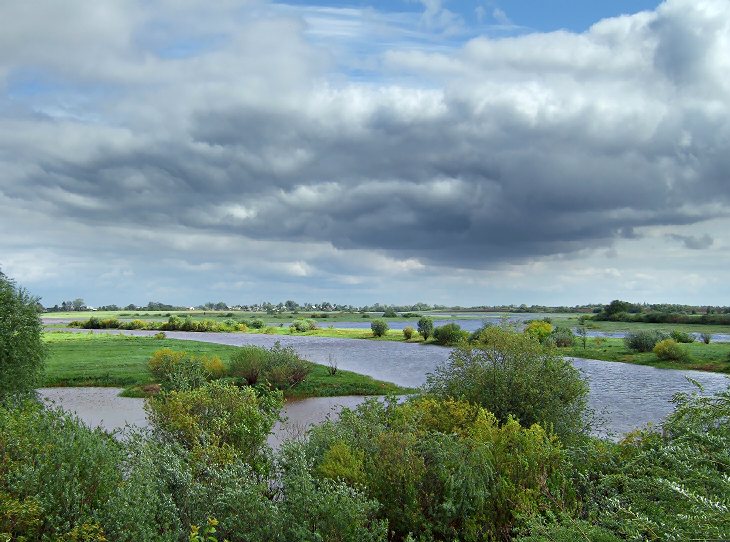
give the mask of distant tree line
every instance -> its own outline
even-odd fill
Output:
[[[593,320],[649,323],[662,324],[693,324],[726,325],[730,324],[730,307],[695,306],[664,304],[635,304],[620,300],[614,300],[602,308],[593,316]]]

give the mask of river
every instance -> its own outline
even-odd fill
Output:
[[[725,375],[707,372],[660,369],[647,366],[572,358],[573,363],[588,380],[590,387],[589,404],[602,422],[595,430],[597,435],[615,437],[648,423],[659,424],[672,409],[671,399],[676,392],[689,392],[695,389],[689,378],[699,382],[709,394],[726,388],[730,381]],[[408,387],[418,387],[425,382],[426,374],[448,359],[450,349],[436,346],[396,342],[356,340],[318,337],[223,333],[166,332],[169,338],[233,345],[253,344],[270,348],[278,340],[283,346],[292,345],[302,357],[326,365],[331,358],[336,360],[339,368],[353,371]],[[143,423],[142,401],[115,397],[116,392],[99,388],[62,388],[44,392],[45,396],[55,398],[61,406],[75,412],[90,425],[102,425],[110,430],[122,426],[124,422]],[[289,433],[299,432],[310,423],[318,423],[338,405],[353,406],[363,399],[349,398],[317,398],[288,403],[285,414],[290,418],[289,423],[279,427],[275,442]],[[96,330],[101,333],[123,333],[133,335],[151,335],[151,331]]]

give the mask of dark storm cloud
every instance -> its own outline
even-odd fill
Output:
[[[81,57],[62,69],[88,80],[98,63],[98,79],[108,86],[87,119],[61,118],[54,114],[17,121],[0,132],[3,196],[23,205],[35,205],[50,216],[92,224],[116,224],[149,229],[176,226],[191,232],[211,232],[257,240],[323,242],[344,249],[369,249],[437,265],[473,268],[607,246],[643,226],[691,224],[726,214],[730,105],[725,79],[730,13],[724,2],[669,1],[655,13],[604,22],[582,35],[558,33],[500,40],[478,39],[452,54],[426,54],[395,50],[384,63],[391,71],[421,73],[433,84],[427,88],[405,87],[383,81],[326,86],[327,53],[307,46],[299,24],[278,20],[248,21],[210,51],[188,59],[146,58],[132,37],[141,14],[126,18],[118,35],[90,59],[75,46],[70,51]],[[60,60],[34,46],[21,49],[27,61],[59,70]],[[688,248],[702,248],[713,239],[676,236]],[[5,72],[20,69],[5,55]],[[96,42],[105,39],[83,26]]]

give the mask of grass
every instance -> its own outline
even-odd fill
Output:
[[[186,351],[195,354],[218,355],[225,364],[237,347],[193,341],[182,342],[174,339],[160,339],[122,335],[53,332],[43,335],[49,350],[44,382],[44,386],[110,386],[127,388],[122,395],[131,396],[145,395],[141,388],[154,382],[147,368],[147,361],[153,352],[161,348]],[[414,391],[356,373],[339,369],[335,375],[329,375],[327,366],[316,364],[306,381],[284,394],[291,397],[317,397],[321,396],[402,394]]]
[[[673,369],[687,369],[726,373],[730,373],[730,343],[714,343],[706,344],[699,342],[679,345],[689,353],[690,360],[686,362],[659,361],[653,352],[641,353],[634,352],[625,347],[623,339],[608,338],[598,343],[590,337],[587,341],[587,348],[583,349],[580,340],[576,340],[576,345],[570,348],[561,349],[562,353],[569,356],[608,361],[614,361],[654,366],[658,368]]]

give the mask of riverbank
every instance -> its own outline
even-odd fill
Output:
[[[730,343],[715,343],[705,344],[699,341],[679,345],[689,356],[688,361],[660,361],[653,352],[635,352],[628,349],[621,338],[587,339],[585,349],[578,339],[573,347],[559,349],[563,354],[570,357],[576,357],[601,361],[618,362],[650,366],[662,369],[693,370],[730,374]]]
[[[190,340],[182,341],[178,339],[160,339],[149,336],[133,336],[122,334],[113,334],[52,332],[44,334],[44,341],[49,351],[43,385],[47,387],[71,386],[75,387],[86,386],[123,387],[125,396],[137,397],[146,395],[145,387],[155,382],[147,367],[147,361],[154,351],[163,348],[186,351],[196,355],[219,356],[226,366],[232,353],[236,351],[237,346]],[[330,367],[313,362],[311,372],[301,384],[285,392],[287,398],[323,397],[361,395],[407,394],[413,392],[412,388],[399,386],[364,375],[338,368],[333,376],[330,372]]]

